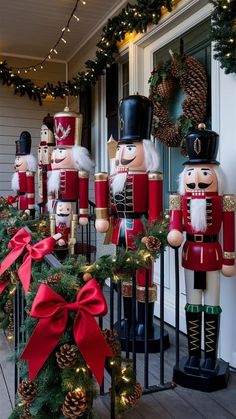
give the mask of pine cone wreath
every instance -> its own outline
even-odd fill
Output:
[[[153,236],[149,236],[146,241],[145,244],[147,248],[150,252],[155,252],[159,251],[161,246],[161,242],[160,239],[157,238]]]
[[[59,285],[59,284],[61,280],[62,274],[63,273],[59,272],[57,273],[56,273],[47,277],[47,284],[50,286],[55,286]]]
[[[124,396],[122,396],[124,399],[126,405],[130,407],[131,407],[135,406],[141,397],[143,391],[141,385],[138,383],[137,382],[134,386],[133,392]]]
[[[64,403],[62,407],[62,411],[63,415],[67,418],[73,419],[77,419],[78,417],[83,416],[85,412],[89,409],[89,404],[88,399],[86,393],[83,389],[78,389],[68,393],[65,398]]]
[[[76,346],[74,345],[64,344],[64,345],[60,347],[60,349],[56,354],[57,362],[60,368],[64,369],[65,368],[71,368],[76,365],[76,364],[78,360],[78,350]]]
[[[17,390],[19,395],[26,401],[28,402],[32,402],[36,396],[37,392],[37,388],[34,382],[33,382],[29,380],[23,380],[19,385]]]
[[[120,343],[118,339],[118,335],[116,331],[110,329],[106,329],[102,332],[107,343],[110,347],[112,351],[114,357],[120,357],[121,353],[121,347]]]

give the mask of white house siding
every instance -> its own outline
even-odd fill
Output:
[[[19,138],[21,132],[25,130],[30,132],[32,139],[32,147],[31,152],[37,159],[37,149],[40,139],[40,130],[43,118],[49,111],[53,115],[56,111],[63,110],[65,103],[65,99],[49,100],[44,100],[41,107],[38,102],[29,99],[28,96],[21,97],[18,95],[14,95],[14,89],[1,84],[0,80],[0,195],[6,196],[12,194],[11,187],[11,177],[14,172],[15,146],[15,140]],[[49,63],[44,66],[44,69],[36,72],[32,72],[25,74],[22,72],[22,76],[32,78],[39,85],[44,85],[47,79],[55,83],[59,80],[65,80],[65,64],[61,63]],[[7,62],[9,66],[19,66],[30,65],[34,62],[30,60],[8,57]]]

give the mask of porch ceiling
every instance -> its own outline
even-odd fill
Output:
[[[75,4],[77,0],[0,0],[0,58],[4,58],[4,55],[44,58],[60,36],[62,28],[66,25]],[[86,6],[80,1],[76,10],[76,14],[80,19],[78,23],[73,17],[70,24],[70,32],[65,33],[66,45],[62,41],[58,46],[58,55],[54,54],[52,58],[64,61],[69,61],[72,56],[92,33],[102,25],[105,24],[113,9],[122,6],[125,2],[121,0],[86,0]]]

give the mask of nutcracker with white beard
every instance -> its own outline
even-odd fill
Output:
[[[111,223],[112,231],[111,242],[119,247],[135,250],[135,243],[133,237],[137,237],[139,232],[145,234],[142,217],[146,217],[151,225],[156,220],[160,219],[162,212],[162,174],[157,172],[159,164],[159,156],[150,139],[150,135],[152,120],[152,103],[148,98],[138,95],[133,95],[121,100],[119,107],[120,135],[117,145],[115,158],[113,167],[114,171],[109,177],[107,173],[99,173],[95,175],[96,229],[100,232],[107,232]],[[138,306],[137,335],[143,338],[145,323],[145,292],[146,270],[141,268],[137,273],[137,296]],[[150,266],[148,278],[149,292],[148,317],[148,338],[153,337],[154,332],[153,317],[154,303],[156,299],[156,287],[152,279],[152,266]],[[128,329],[131,325],[131,310],[132,282],[122,283],[122,292],[124,304],[124,315],[128,322]]]
[[[24,131],[20,134],[20,138],[16,142],[16,156],[14,166],[16,171],[13,175],[12,179],[11,184],[12,189],[18,194],[18,209],[26,212],[33,216],[35,212],[35,175],[37,164],[35,157],[30,153],[31,149],[31,136],[28,131]]]
[[[52,214],[50,218],[51,222],[50,226],[52,235],[56,232],[60,222],[55,215],[55,208],[57,208],[57,202],[63,202],[72,208],[72,213],[71,220],[75,222],[70,227],[67,237],[71,237],[75,245],[76,237],[76,226],[73,226],[78,218],[79,220],[79,225],[86,225],[88,222],[88,201],[89,173],[94,166],[87,149],[79,145],[81,141],[82,119],[82,115],[71,112],[67,107],[64,111],[54,115],[54,128],[56,143],[56,147],[51,156],[51,171],[48,177],[48,208]],[[69,246],[73,243],[70,241]]]
[[[43,213],[47,211],[47,202],[48,198],[47,187],[47,182],[48,176],[51,170],[51,156],[52,152],[55,147],[54,132],[54,122],[53,117],[49,114],[43,119],[43,123],[41,127],[40,138],[40,144],[38,148],[38,203]]]
[[[197,130],[190,132],[186,138],[186,145],[189,159],[185,164],[185,170],[180,174],[179,195],[170,196],[170,230],[168,236],[168,242],[173,247],[179,247],[183,240],[183,225],[186,231],[186,240],[183,247],[182,256],[182,265],[185,269],[186,295],[187,303],[185,307],[188,339],[188,352],[189,356],[185,364],[184,370],[193,374],[217,375],[219,368],[217,360],[217,345],[218,341],[221,309],[220,304],[220,271],[226,276],[233,276],[235,272],[234,215],[236,201],[234,195],[223,195],[223,174],[216,159],[219,141],[219,136],[214,131],[206,130],[204,124],[200,124]],[[201,344],[202,312],[204,316],[204,341],[205,359],[201,363]],[[223,247],[219,242],[219,234],[223,225]]]

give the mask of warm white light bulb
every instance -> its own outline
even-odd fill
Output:
[[[62,41],[65,45],[67,41],[63,38],[61,38]]]

